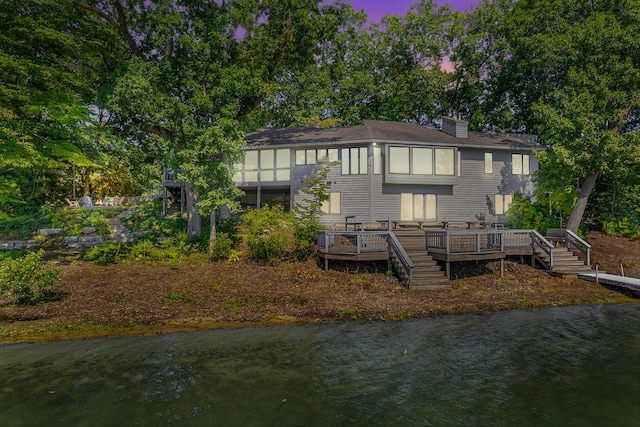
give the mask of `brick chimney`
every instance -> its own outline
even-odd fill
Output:
[[[468,138],[468,122],[458,119],[446,116],[442,116],[442,131],[447,134],[453,136],[457,138]]]

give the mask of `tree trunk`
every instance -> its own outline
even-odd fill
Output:
[[[574,206],[566,225],[566,228],[574,232],[577,232],[586,208],[587,202],[598,176],[598,172],[593,172],[588,174],[583,184],[578,198]]]
[[[209,254],[212,255],[214,247],[214,243],[216,239],[216,213],[215,209],[213,209],[210,215],[210,223],[209,250]]]
[[[200,237],[202,231],[201,220],[198,208],[196,204],[198,196],[198,192],[197,189],[188,184],[187,185],[185,190],[186,196],[187,228],[187,232],[189,237]]]
[[[90,173],[89,169],[85,169],[83,179],[83,195],[85,196],[89,196],[90,194]]]

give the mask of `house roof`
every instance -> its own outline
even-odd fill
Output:
[[[516,150],[530,150],[538,147],[526,135],[498,134],[487,134],[472,132],[468,132],[468,138],[457,138],[439,130],[414,123],[382,121],[374,120],[365,120],[363,125],[323,129],[310,126],[305,127],[273,128],[259,130],[246,136],[247,148],[261,148],[269,146],[292,146],[321,145],[325,146],[370,143],[374,142],[387,143],[418,143],[475,148],[486,148]]]

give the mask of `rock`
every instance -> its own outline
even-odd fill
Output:
[[[73,243],[78,242],[78,236],[65,236],[64,239],[67,243],[68,244],[69,244]]]
[[[89,248],[102,245],[101,244],[101,242],[97,241],[93,240],[95,241],[85,241],[83,244],[83,246]]]
[[[59,234],[62,230],[59,228],[51,228],[49,229],[38,229],[38,234],[47,236],[48,235],[52,235]]]
[[[89,235],[94,233],[98,230],[97,229],[96,227],[85,227],[81,230],[84,235]]]

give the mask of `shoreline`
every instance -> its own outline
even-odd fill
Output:
[[[86,262],[61,263],[62,279],[59,287],[64,296],[61,300],[34,306],[0,306],[0,344],[127,336],[141,336],[214,329],[362,320],[371,321],[397,321],[454,314],[489,312],[552,306],[638,302],[637,294],[629,294],[598,284],[574,278],[557,278],[525,264],[510,263],[510,270],[501,278],[497,263],[462,265],[457,274],[462,278],[451,281],[451,288],[421,291],[407,289],[396,279],[380,273],[327,271],[321,270],[312,259],[306,262],[264,266],[243,262],[231,263],[196,261],[184,261],[179,263],[147,265],[139,263],[102,266]]]
[[[143,337],[224,329],[259,328],[265,328],[277,326],[354,322],[399,322],[448,316],[491,313],[510,311],[589,305],[634,304],[640,304],[640,301],[622,298],[620,300],[587,302],[583,303],[559,305],[554,304],[517,308],[446,313],[437,313],[428,316],[389,320],[373,319],[340,319],[330,318],[320,319],[286,318],[265,320],[254,322],[248,321],[222,322],[207,318],[180,319],[165,323],[160,323],[151,325],[137,324],[126,326],[94,325],[75,325],[66,331],[59,331],[60,325],[48,327],[44,326],[30,333],[21,333],[13,334],[9,330],[9,335],[5,335],[5,330],[8,326],[0,323],[0,345],[39,343],[64,341],[117,338],[124,337]]]
[[[451,288],[425,291],[409,291],[396,278],[385,275],[386,266],[333,264],[333,270],[323,271],[313,258],[305,262],[283,262],[277,266],[264,266],[242,261],[230,263],[192,259],[179,262],[127,263],[104,266],[79,260],[79,253],[64,251],[55,261],[63,274],[58,289],[63,295],[62,300],[35,306],[15,306],[0,300],[0,344],[126,336],[138,336],[223,328],[259,327],[283,324],[302,324],[351,320],[394,321],[451,314],[492,312],[537,307],[608,303],[639,303],[640,292],[625,291],[578,279],[554,277],[527,264],[507,261],[505,277],[500,277],[497,263],[460,263],[454,266]],[[617,272],[623,264],[627,276],[640,278],[640,242],[590,231],[588,238],[592,245],[592,266],[599,265],[600,271]]]

